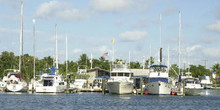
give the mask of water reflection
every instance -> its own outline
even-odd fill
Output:
[[[127,100],[132,99],[130,98],[134,95],[132,94],[120,94],[122,95],[114,94],[108,94],[111,96],[116,97],[120,97],[118,98]]]

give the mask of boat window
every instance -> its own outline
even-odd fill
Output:
[[[111,73],[111,76],[116,76],[116,73]]]
[[[123,75],[129,77],[129,73],[126,73]]]
[[[59,85],[64,85],[64,82],[60,82]]]
[[[53,80],[44,80],[44,81],[43,85],[46,86],[53,86]]]
[[[123,73],[118,73],[118,76],[123,76]]]

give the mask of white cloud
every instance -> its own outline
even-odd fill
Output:
[[[192,52],[202,47],[199,45],[194,45],[190,47],[187,47],[186,50],[188,52]]]
[[[102,12],[113,12],[124,11],[126,9],[130,8],[132,6],[133,2],[132,0],[91,0],[90,4],[94,10]]]
[[[178,11],[176,7],[169,7],[163,11],[162,14],[164,16],[168,16],[176,12],[177,14]]]
[[[208,30],[216,32],[220,32],[220,20],[218,20],[213,24],[209,24],[207,27]]]
[[[146,18],[140,18],[140,19],[136,21],[136,22],[131,25],[132,28],[144,28],[148,26],[148,23]]]
[[[51,2],[47,2],[40,5],[35,14],[36,17],[44,19],[58,19],[70,21],[71,20],[79,20],[88,18],[88,14],[81,10],[76,9],[72,8],[71,4],[62,2],[54,1],[49,1]]]
[[[143,39],[147,37],[148,37],[148,32],[144,31],[129,31],[119,34],[119,38],[123,41],[135,41]]]
[[[213,43],[218,42],[218,40],[216,36],[207,36],[203,37],[199,40],[204,43],[209,44]]]
[[[125,19],[122,18],[117,20],[116,19],[115,24],[120,25],[122,25],[124,23]]]
[[[98,12],[108,12],[112,13],[127,12],[134,12],[141,11],[146,12],[151,5],[153,1],[154,0],[91,0],[90,5],[92,9]]]
[[[83,52],[82,51],[82,49],[76,48],[78,49],[74,49],[73,52],[74,54],[79,53]]]
[[[214,47],[212,48],[205,48],[203,51],[203,53],[207,56],[214,58],[219,58],[220,54],[220,47]]]

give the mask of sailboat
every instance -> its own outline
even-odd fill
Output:
[[[13,92],[23,92],[27,91],[27,84],[25,80],[24,81],[23,76],[20,72],[21,68],[21,54],[23,54],[23,1],[21,0],[21,25],[20,40],[20,49],[19,64],[19,70],[13,69],[4,70],[8,72],[7,74],[8,75],[3,78],[6,83],[6,91]]]
[[[47,69],[47,71],[52,71],[49,73],[44,73],[40,76],[40,80],[37,81],[36,86],[36,93],[52,93],[65,92],[66,87],[65,83],[64,78],[60,73],[59,75],[58,62],[58,56],[57,39],[57,34],[56,29],[57,31],[57,25],[55,25],[55,31],[56,35],[55,33],[56,41],[56,57],[53,65],[52,68]],[[56,65],[56,68],[53,66]]]

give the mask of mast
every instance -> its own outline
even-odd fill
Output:
[[[34,71],[33,69],[34,78],[35,80],[35,22],[36,22],[34,18],[33,20],[33,50],[34,64]]]
[[[57,41],[58,43],[57,38],[57,24],[55,24],[55,31],[56,43],[56,67],[58,70],[58,50]]]
[[[67,34],[66,36],[66,76],[68,72],[68,45]]]
[[[20,37],[20,49],[19,62],[19,71],[21,71],[21,56],[23,56],[23,0],[21,0],[21,24]]]
[[[178,38],[179,42],[178,55],[179,59],[178,57],[179,69],[179,75],[180,73],[180,66],[181,68],[180,63],[180,53],[181,55],[180,50],[180,45],[181,31],[181,12],[179,10],[179,33]]]
[[[170,53],[169,47],[168,45],[168,66],[167,64],[168,68],[168,72],[169,74],[170,66],[170,55],[169,51]]]
[[[90,58],[91,68],[89,69],[92,69],[93,63],[92,59],[93,60],[92,52],[91,54],[91,60]]]
[[[129,51],[129,69],[130,67],[130,49]]]
[[[162,37],[161,39],[162,33],[162,15],[160,13],[160,49],[161,47],[161,41]]]
[[[161,44],[162,34],[162,15],[160,13],[160,66],[162,63],[162,48]]]
[[[114,56],[115,58],[114,53],[115,55],[114,48],[114,42],[115,42],[113,38],[112,42],[113,46],[112,48],[113,52],[112,51],[113,55],[112,60],[112,66],[114,63]]]

